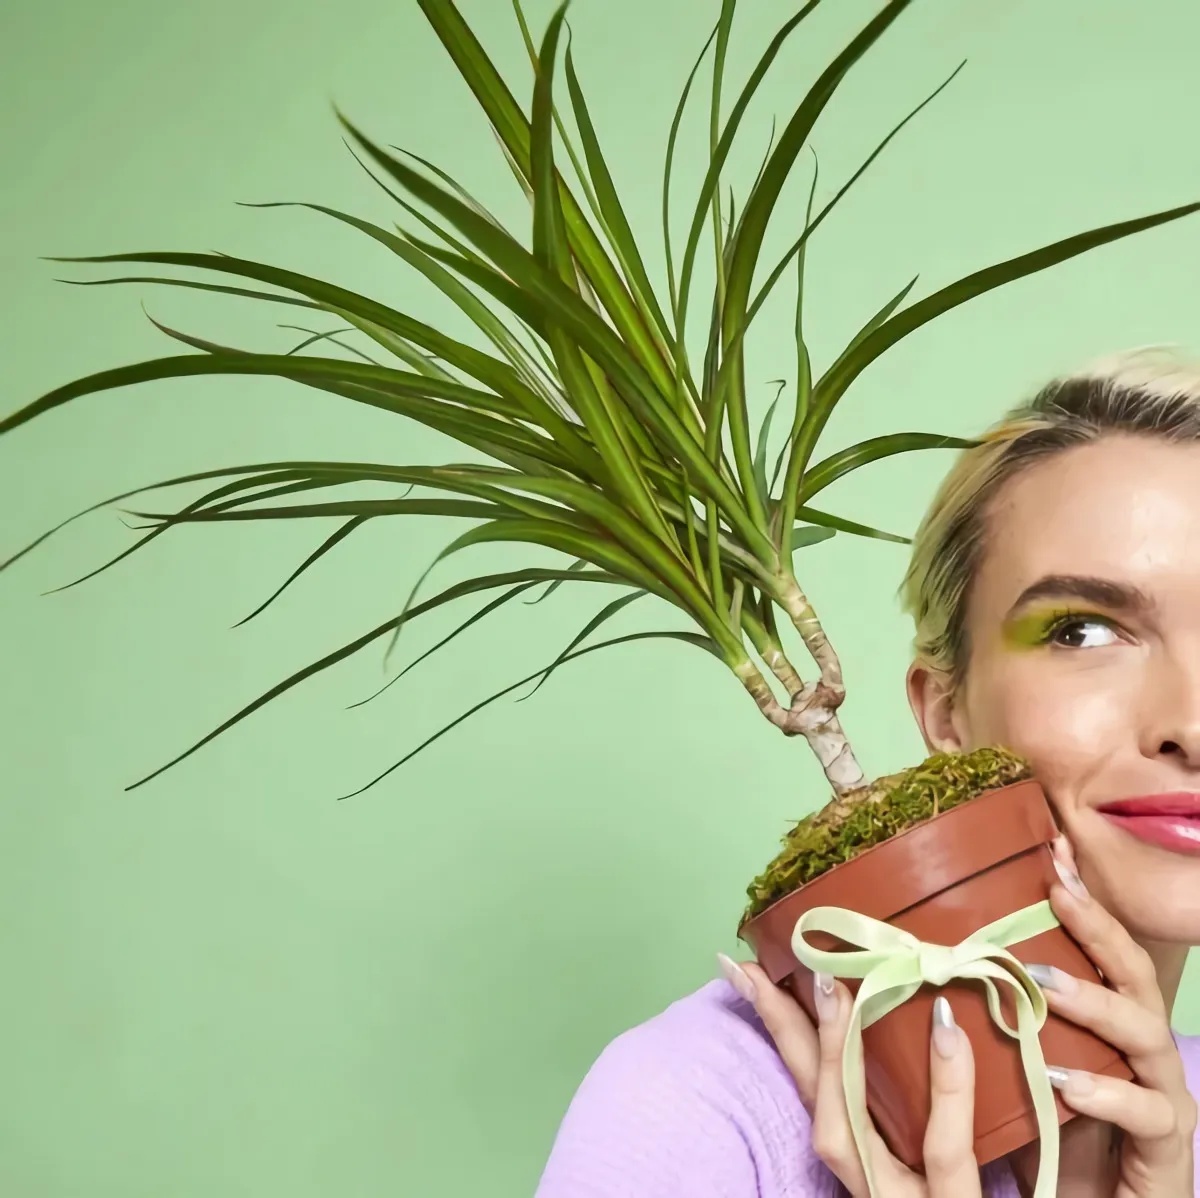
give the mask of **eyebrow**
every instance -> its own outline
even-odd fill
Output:
[[[1074,598],[1115,610],[1131,613],[1145,613],[1154,606],[1147,594],[1134,585],[1094,576],[1080,575],[1053,574],[1044,576],[1025,588],[1009,610],[1010,616],[1034,600]]]

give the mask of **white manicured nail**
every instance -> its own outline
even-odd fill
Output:
[[[718,953],[717,958],[719,966],[724,977],[742,998],[752,1003],[756,1001],[756,988],[753,980],[747,972],[738,964],[723,953]]]
[[[950,1004],[944,996],[940,996],[934,1001],[932,1039],[935,1050],[944,1058],[952,1057],[959,1047],[960,1031],[956,1023]]]
[[[1078,982],[1074,977],[1055,967],[1038,964],[1029,964],[1025,968],[1033,980],[1042,990],[1050,990],[1065,995],[1070,995],[1078,989]]]
[[[832,976],[817,972],[814,976],[814,998],[819,1021],[824,1022],[836,1016],[838,1012],[838,1001],[835,989],[835,981]]]
[[[1091,1093],[1096,1086],[1092,1075],[1085,1072],[1050,1066],[1046,1068],[1046,1073],[1051,1085],[1060,1091],[1070,1091],[1070,1094],[1082,1096]]]
[[[1055,870],[1066,889],[1077,899],[1085,900],[1089,897],[1089,893],[1078,875],[1055,857],[1053,861]]]

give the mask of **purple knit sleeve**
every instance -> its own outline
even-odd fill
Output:
[[[732,1198],[760,1198],[755,1163],[734,1122],[708,1100],[702,1088],[689,1083],[687,1071],[657,1058],[642,1037],[627,1034],[608,1046],[581,1085],[560,1128],[536,1198]]]
[[[723,982],[715,982],[677,1002],[658,1016],[616,1038],[603,1051],[580,1086],[562,1122],[535,1198],[831,1198],[839,1189],[811,1152],[808,1121],[789,1076],[749,1010]]]
[[[1186,1036],[1176,1033],[1176,1041],[1184,1066],[1188,1089],[1193,1097],[1200,1103],[1200,1036]],[[1200,1129],[1197,1129],[1194,1144],[1195,1161],[1200,1165]],[[1200,1166],[1195,1170],[1195,1194],[1200,1198]]]
[[[619,1036],[604,1049],[579,1088],[561,1124],[535,1198],[832,1198],[844,1192],[812,1152],[809,1121],[781,1061],[750,1008],[722,982],[714,982],[673,1004],[661,1014]],[[1017,1187],[1003,1161],[984,1169],[984,1192],[991,1198],[1016,1198]],[[1200,1098],[1200,1037],[1177,1036],[1191,1091]]]

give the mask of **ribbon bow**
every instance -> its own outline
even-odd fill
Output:
[[[1040,1165],[1033,1198],[1054,1198],[1059,1165],[1059,1124],[1038,1035],[1047,1018],[1046,998],[1020,961],[1006,948],[1060,925],[1048,902],[1043,901],[989,924],[954,946],[925,943],[903,930],[841,907],[811,908],[797,921],[791,945],[796,958],[812,971],[843,978],[862,979],[853,1006],[842,1062],[843,1081],[852,1132],[872,1198],[879,1196],[866,1138],[868,1122],[863,1065],[862,1030],[906,1002],[925,984],[942,987],[952,980],[973,980],[983,983],[992,1020],[1005,1034],[1017,1040],[1036,1115],[1041,1144]],[[812,947],[804,937],[811,932],[826,933],[859,949],[848,951],[823,951]],[[1018,1025],[1013,1029],[1006,1020],[1000,1002],[1000,985],[1011,988]]]

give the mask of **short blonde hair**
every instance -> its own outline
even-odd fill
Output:
[[[969,657],[966,629],[966,612],[971,585],[986,545],[988,512],[1003,484],[1031,464],[1110,434],[1148,436],[1174,442],[1200,441],[1200,361],[1183,357],[1172,346],[1138,348],[1103,358],[1078,372],[1054,379],[986,432],[973,446],[962,451],[939,489],[914,538],[910,563],[900,589],[901,602],[915,623],[915,652],[923,662],[959,681]]]

